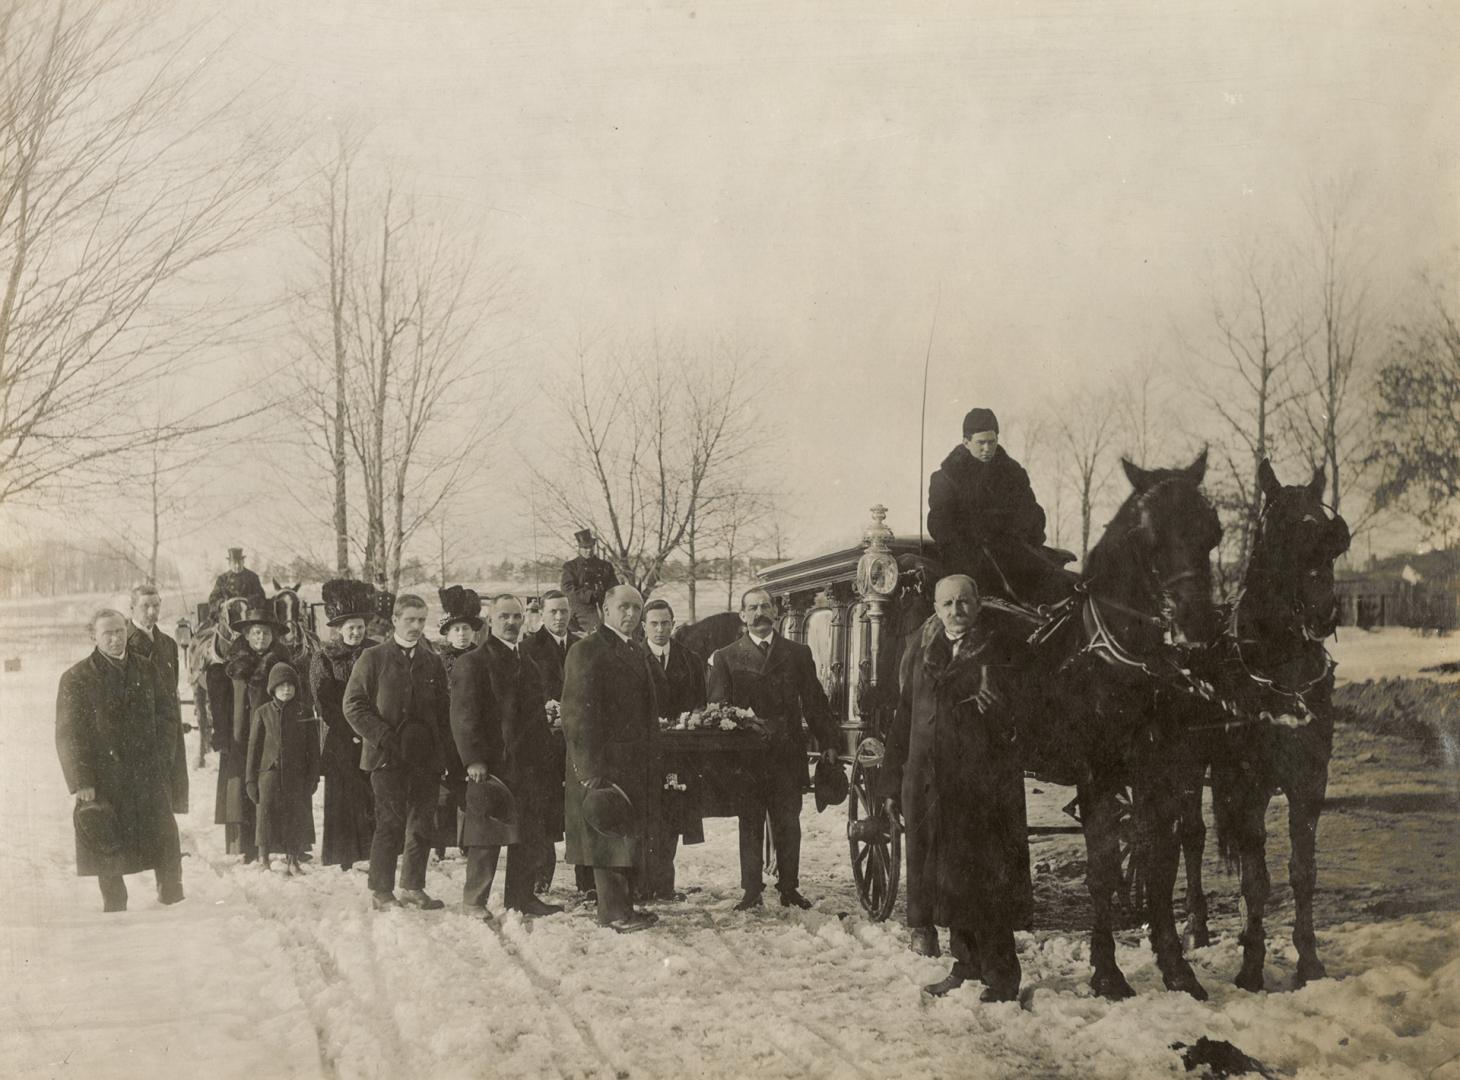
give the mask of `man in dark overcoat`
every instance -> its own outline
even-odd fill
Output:
[[[658,785],[654,783],[653,763],[658,730],[654,683],[645,655],[632,640],[642,613],[642,597],[632,586],[616,586],[605,595],[600,628],[574,645],[568,652],[562,707],[568,754],[568,771],[565,787],[566,859],[594,869],[599,923],[624,933],[645,929],[658,920],[652,914],[634,910],[631,900],[631,871],[642,865],[646,840],[657,811]]]
[[[169,792],[174,814],[187,814],[189,798],[189,775],[180,702],[178,694],[179,670],[179,649],[176,641],[161,630],[158,625],[162,597],[152,584],[140,584],[131,590],[131,614],[127,648],[150,660],[157,669],[160,689],[169,699],[175,718],[175,739],[177,750],[169,779]]]
[[[1029,602],[1045,602],[1059,592],[1058,573],[1039,552],[1045,540],[1045,514],[1036,499],[1026,470],[999,445],[999,426],[995,414],[987,408],[974,408],[963,421],[963,442],[953,448],[930,478],[928,500],[928,531],[937,544],[944,572],[971,575],[981,592]]]
[[[552,915],[563,908],[545,903],[534,895],[543,848],[543,810],[547,801],[563,798],[551,766],[552,743],[537,668],[523,653],[520,639],[524,614],[522,604],[515,596],[504,594],[492,601],[492,637],[455,661],[451,673],[451,726],[458,753],[466,767],[467,787],[459,842],[468,855],[463,905],[490,920],[487,904],[502,846],[509,846],[504,887],[504,906],[530,916]],[[516,837],[504,840],[483,806],[484,781],[494,774],[510,791],[516,808]]]
[[[568,648],[583,636],[570,628],[571,611],[569,601],[563,592],[553,588],[541,597],[541,625],[525,637],[522,648],[537,669],[546,701],[561,702],[564,670]],[[544,892],[550,886],[557,862],[555,843],[563,838],[563,803],[560,797],[544,811],[544,846],[539,863],[539,879],[536,892]],[[558,790],[562,788],[565,772],[566,742],[560,725],[552,731],[552,768]],[[591,868],[575,866],[575,883],[580,892],[586,893],[594,888]]]
[[[751,588],[742,595],[741,616],[747,630],[737,641],[716,651],[709,661],[707,700],[750,709],[771,726],[771,742],[754,804],[739,816],[739,850],[743,896],[736,909],[744,911],[762,904],[765,829],[768,817],[778,867],[777,886],[782,906],[809,908],[812,904],[799,892],[800,812],[807,771],[806,724],[822,756],[836,762],[839,734],[810,649],[775,632],[776,604],[766,589]]]
[[[705,662],[684,644],[672,640],[675,619],[672,607],[666,599],[649,600],[644,609],[645,639],[640,646],[648,656],[650,669],[654,676],[659,718],[675,719],[686,712],[701,708],[706,704]],[[687,844],[703,843],[703,819],[684,793],[661,793],[661,812],[651,846],[646,881],[640,883],[640,890],[655,900],[683,898],[675,889],[675,857],[681,836]],[[664,769],[656,768],[656,777],[663,775]]]
[[[939,997],[973,978],[985,983],[981,1001],[1010,1001],[1018,996],[1020,972],[1013,931],[1027,925],[1033,906],[1022,765],[1013,742],[1024,660],[1020,635],[1000,627],[993,611],[980,612],[976,584],[964,574],[940,579],[934,597],[938,625],[914,641],[901,663],[900,697],[878,782],[890,813],[902,812],[906,825],[908,925],[936,945],[936,926],[949,926],[954,965],[947,978],[924,989]]]
[[[376,911],[400,906],[434,910],[445,905],[424,892],[426,869],[431,844],[439,784],[446,765],[445,743],[449,737],[450,700],[444,665],[422,638],[428,614],[424,599],[405,593],[394,602],[391,639],[365,650],[351,671],[343,699],[344,718],[362,739],[361,768],[371,776],[375,825],[371,846],[368,885]],[[395,894],[397,858],[401,858],[401,896]]]
[[[595,554],[596,541],[591,529],[581,529],[575,535],[579,556],[563,563],[560,586],[569,601],[573,624],[583,633],[590,633],[598,627],[599,609],[608,590],[617,585],[618,580],[611,564]]]
[[[60,679],[56,711],[56,748],[68,789],[75,797],[77,876],[97,876],[106,913],[126,910],[127,892],[123,875],[154,869],[160,902],[171,905],[183,899],[178,829],[172,815],[168,786],[177,749],[172,701],[162,690],[155,665],[139,653],[128,649],[128,620],[119,612],[105,608],[93,615],[90,627],[95,647],[90,656],[68,669]]]
[[[245,556],[241,547],[228,548],[227,557],[229,569],[217,577],[209,598],[209,606],[216,618],[219,614],[223,603],[234,596],[247,599],[250,607],[264,607],[267,602],[266,594],[256,573],[245,566]]]

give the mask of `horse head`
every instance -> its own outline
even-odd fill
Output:
[[[1091,594],[1112,602],[1115,621],[1123,616],[1131,644],[1147,652],[1168,638],[1176,644],[1202,644],[1213,640],[1220,627],[1212,597],[1211,553],[1220,539],[1221,529],[1216,512],[1200,490],[1208,459],[1205,449],[1187,468],[1146,470],[1125,459],[1122,464],[1133,490],[1086,561]]]
[[[1341,516],[1329,514],[1321,498],[1327,474],[1320,465],[1307,485],[1282,485],[1266,458],[1258,466],[1258,480],[1264,500],[1244,585],[1244,602],[1255,605],[1283,631],[1317,642],[1334,633],[1339,617],[1339,604],[1334,582],[1333,564],[1350,546],[1349,528]]]

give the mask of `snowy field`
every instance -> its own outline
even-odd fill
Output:
[[[0,918],[0,1075],[32,1077],[744,1077],[1158,1077],[1187,1075],[1171,1043],[1226,1039],[1282,1077],[1460,1079],[1460,823],[1453,783],[1401,743],[1357,734],[1342,736],[1334,761],[1334,805],[1324,819],[1320,842],[1319,940],[1331,977],[1296,993],[1285,990],[1293,968],[1281,799],[1272,808],[1269,992],[1247,995],[1229,983],[1238,966],[1236,884],[1207,859],[1218,943],[1193,957],[1212,1001],[1166,993],[1137,929],[1123,934],[1119,959],[1140,997],[1114,1006],[1089,995],[1079,876],[1083,855],[1078,837],[1036,837],[1037,929],[1018,937],[1026,989],[1021,1003],[979,1005],[976,985],[930,1003],[918,988],[946,973],[948,961],[913,956],[901,925],[866,921],[852,891],[840,808],[804,812],[803,890],[817,902],[813,911],[732,912],[738,894],[734,821],[709,822],[707,843],[681,851],[680,884],[696,889],[684,903],[659,905],[660,926],[626,938],[597,929],[586,908],[531,922],[510,915],[494,930],[452,912],[370,914],[363,873],[315,869],[299,880],[270,875],[221,854],[222,830],[211,824],[214,769],[193,771],[191,815],[182,819],[186,903],[159,907],[147,875],[129,878],[133,906],[127,914],[102,916],[95,881],[73,877],[69,806],[51,741],[56,678],[87,646],[39,619],[0,631],[5,654],[22,656],[23,670],[0,675],[0,867],[6,887]],[[1460,656],[1460,645],[1391,633],[1344,636],[1337,650],[1345,675],[1362,679]],[[452,858],[429,869],[428,890],[451,901],[459,899],[464,863]],[[1054,793],[1038,790],[1030,816],[1059,818]],[[572,904],[562,871],[554,899]]]

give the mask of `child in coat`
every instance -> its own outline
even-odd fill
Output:
[[[269,701],[253,710],[246,771],[247,795],[257,804],[256,835],[262,868],[272,869],[271,854],[284,853],[286,874],[292,875],[302,872],[300,856],[312,838],[313,796],[320,778],[320,741],[317,721],[307,713],[298,697],[299,679],[294,667],[281,662],[272,666],[268,679]]]

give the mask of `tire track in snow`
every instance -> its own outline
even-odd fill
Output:
[[[350,997],[349,1015],[370,1018],[363,1026],[379,1046],[381,1058],[398,1064],[410,1060],[393,1013],[380,1004],[391,1001],[381,969],[378,949],[371,933],[362,934],[351,946],[367,961],[371,991],[365,995],[356,990],[353,980],[343,973],[324,939],[314,929],[290,918],[288,909],[261,887],[266,872],[232,862],[222,863],[200,854],[200,858],[217,878],[234,887],[257,915],[278,929],[289,945],[290,973],[300,997],[309,1012],[324,1076],[339,1077],[339,1055],[330,1048],[331,1023],[330,1010],[322,1006],[319,995],[302,981],[298,965],[307,960],[326,986],[339,989]]]
[[[726,974],[735,977],[737,972],[753,970],[753,964],[734,944],[710,912],[701,912],[701,919],[729,960],[717,958],[716,962]],[[814,1040],[826,1046],[853,1073],[867,1080],[874,1080],[874,1074],[854,1058],[839,1044],[803,1019],[782,1014],[779,1018],[780,1022],[790,1024]],[[789,1057],[801,1063],[809,1075],[828,1077],[842,1075],[794,1045],[790,1046],[772,1036],[772,1041]]]
[[[611,1080],[629,1075],[629,1069],[619,1065],[602,1045],[594,1033],[590,1022],[561,1000],[561,980],[544,973],[539,966],[528,957],[519,944],[510,938],[499,921],[490,925],[490,934],[474,938],[477,950],[487,959],[497,959],[486,946],[488,940],[496,943],[502,955],[524,976],[542,1013],[556,1016],[560,1021],[556,1026],[566,1034],[570,1033],[589,1055],[597,1061],[598,1069],[586,1073],[577,1066],[565,1067],[557,1051],[552,1050],[554,1066],[565,1080],[573,1080],[586,1076],[601,1076]],[[524,928],[523,933],[530,936],[530,932]]]

